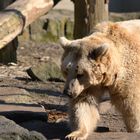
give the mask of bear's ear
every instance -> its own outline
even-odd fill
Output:
[[[64,37],[61,37],[60,39],[60,43],[64,50],[70,50],[67,48],[74,49],[78,49],[80,46],[80,39],[78,40],[69,40]]]
[[[70,46],[71,43],[72,42],[64,37],[61,37],[60,39],[60,43],[64,50]]]
[[[110,47],[106,44],[103,44],[103,45],[97,48],[92,50],[91,52],[90,50],[88,57],[91,59],[97,59],[97,58],[102,56],[105,55],[109,48]]]

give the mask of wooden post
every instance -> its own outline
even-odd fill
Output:
[[[107,21],[108,19],[108,0],[75,0],[75,19],[74,34],[74,38],[76,39],[81,38],[87,35],[92,32],[93,32],[94,26],[98,23],[103,21]]]
[[[75,21],[74,26],[74,39],[76,39],[84,37],[86,35],[87,35],[88,30],[87,29],[88,26],[87,25],[88,16],[87,9],[86,0],[75,0],[74,3],[75,3],[74,10],[74,23]]]

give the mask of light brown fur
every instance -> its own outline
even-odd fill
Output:
[[[102,23],[96,26],[94,33],[84,38],[76,40],[70,41],[64,38],[65,37],[61,38],[61,43],[65,51],[62,60],[62,71],[66,77],[65,92],[71,96],[70,101],[70,119],[72,126],[72,133],[66,137],[70,140],[80,140],[87,139],[88,136],[96,127],[97,122],[99,118],[98,109],[98,104],[103,93],[106,88],[109,92],[111,97],[111,101],[122,114],[125,123],[129,132],[140,132],[140,20],[132,20],[130,21],[119,22],[115,23],[109,22]]]

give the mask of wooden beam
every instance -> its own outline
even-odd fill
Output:
[[[22,32],[24,28],[25,28],[34,21],[42,15],[48,12],[54,5],[54,0],[18,0],[12,4],[6,8],[6,9],[1,12],[0,13],[0,49],[2,48],[11,41],[18,35]]]

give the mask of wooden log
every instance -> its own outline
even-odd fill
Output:
[[[54,5],[54,1],[52,0],[18,0],[12,4],[6,8],[6,9],[1,12],[0,13],[0,49],[2,48],[11,41],[18,35],[21,33],[24,28],[25,28],[34,21],[42,15],[49,11],[53,6]]]

